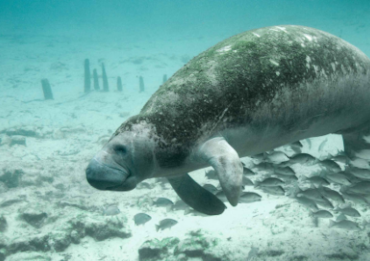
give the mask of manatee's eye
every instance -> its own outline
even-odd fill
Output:
[[[127,151],[126,147],[122,145],[116,145],[114,148],[115,152],[122,155],[125,155]]]

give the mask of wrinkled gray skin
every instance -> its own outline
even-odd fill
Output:
[[[140,113],[122,124],[102,150],[95,155],[86,170],[88,182],[98,190],[131,191],[142,180],[157,177],[167,177],[171,185],[183,200],[197,210],[210,215],[221,214],[226,207],[217,198],[194,182],[187,173],[211,165],[218,175],[221,185],[231,205],[235,206],[240,195],[242,180],[242,167],[239,157],[254,155],[297,140],[333,133],[343,134],[348,153],[354,153],[355,149],[348,151],[353,143],[357,149],[367,147],[357,145],[358,133],[370,126],[370,60],[360,50],[339,38],[324,32],[307,27],[286,25],[262,28],[245,32],[225,40],[197,56],[177,72],[153,94]]]

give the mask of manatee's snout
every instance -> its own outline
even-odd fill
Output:
[[[125,170],[116,168],[100,162],[94,158],[89,164],[86,170],[86,177],[89,184],[95,188],[101,190],[126,191],[135,188],[136,184],[135,179],[131,177],[129,173]]]

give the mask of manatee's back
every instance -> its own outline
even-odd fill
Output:
[[[141,113],[153,122],[161,123],[165,127],[162,131],[169,137],[177,137],[180,132],[186,131],[182,138],[191,138],[225,128],[253,123],[258,124],[275,121],[290,129],[294,123],[289,111],[296,110],[294,121],[320,114],[324,110],[329,115],[354,102],[361,107],[364,100],[369,98],[369,83],[370,61],[360,50],[337,37],[315,29],[299,26],[274,26],[245,32],[225,40],[210,48],[193,59],[176,73],[164,84],[159,89],[144,106]]]

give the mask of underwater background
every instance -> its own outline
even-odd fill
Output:
[[[287,160],[298,151],[322,160],[335,158],[340,170],[345,169],[339,153],[344,149],[340,135],[329,135],[301,141],[297,146],[288,145],[269,153],[270,157],[242,158],[243,162],[251,172],[245,173],[245,191],[252,193],[235,208],[226,203],[228,207],[222,215],[209,217],[196,212],[182,202],[164,179],[152,179],[142,182],[133,192],[100,192],[88,184],[85,177],[85,169],[94,154],[101,149],[121,123],[137,113],[162,83],[195,56],[224,39],[245,31],[266,26],[295,24],[313,27],[330,33],[352,43],[370,57],[370,2],[366,0],[294,0],[277,1],[207,0],[145,0],[130,1],[66,0],[0,0],[0,260],[18,261],[25,260],[88,260],[121,261],[152,260],[255,261],[294,261],[349,260],[370,261],[370,197],[340,194],[340,190],[348,181],[339,175],[328,179],[313,179],[323,166],[306,166],[298,162],[292,168],[293,173],[282,173],[282,183],[260,188],[253,185],[273,176],[274,163]],[[224,200],[219,183],[210,167],[190,173],[193,178]],[[298,190],[313,189],[325,187],[325,201],[315,201],[316,193],[296,197]],[[91,72],[91,92],[84,92],[86,62]],[[45,99],[42,86],[51,88],[53,99]],[[94,68],[99,84],[99,91],[94,88]],[[116,89],[119,76],[122,90]],[[105,84],[110,91],[102,91]],[[103,64],[107,78],[103,74]]]

